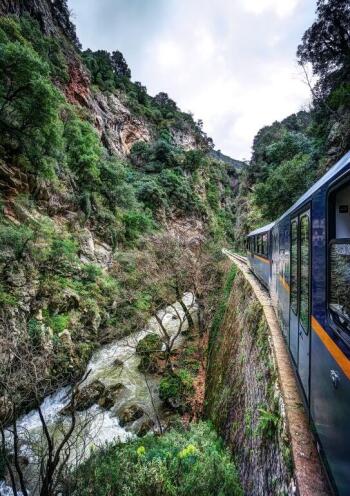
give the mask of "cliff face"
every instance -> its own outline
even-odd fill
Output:
[[[55,36],[60,35],[66,35],[77,47],[79,44],[76,34],[75,28],[69,17],[69,11],[66,0],[0,0],[0,15],[6,15],[11,14],[20,15],[27,13],[39,22],[39,23],[44,34]]]
[[[208,142],[191,116],[183,113],[166,94],[162,94],[163,104],[145,93],[138,98],[138,86],[128,78],[118,80],[114,71],[110,90],[101,88],[108,78],[104,73],[99,87],[80,50],[65,1],[33,0],[0,0],[0,43],[8,59],[0,61],[4,68],[10,67],[13,47],[23,55],[23,67],[29,77],[36,78],[45,95],[42,105],[45,124],[31,118],[39,106],[34,87],[23,93],[19,92],[8,114],[0,116],[0,168],[0,337],[7,346],[16,346],[22,342],[35,348],[35,358],[39,364],[46,352],[51,356],[41,371],[41,377],[48,378],[55,385],[74,381],[81,373],[95,348],[142,327],[151,314],[149,300],[153,295],[145,279],[139,277],[138,264],[154,263],[147,249],[162,229],[175,238],[179,237],[197,248],[209,239],[224,239],[231,231],[233,198],[227,167],[207,156]],[[24,117],[31,122],[33,132],[24,142],[13,132],[11,114],[29,108],[34,110]],[[0,87],[0,106],[6,95],[2,92],[9,80],[3,77]],[[22,75],[14,72],[13,83]],[[94,62],[99,63],[98,54],[93,53]],[[38,21],[33,23],[27,15]]]
[[[292,471],[292,459],[285,422],[283,404],[278,387],[277,373],[270,347],[266,321],[260,304],[242,274],[238,273],[235,278],[232,289],[229,295],[225,315],[216,333],[210,337],[210,348],[206,398],[206,413],[220,432],[226,443],[235,454],[245,496],[269,496],[273,494],[293,494]]]

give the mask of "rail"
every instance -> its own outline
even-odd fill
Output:
[[[229,257],[231,257],[238,260],[238,261],[243,263],[247,265],[248,264],[247,259],[247,258],[232,252],[229,250],[224,248],[223,250],[222,248],[222,253]]]

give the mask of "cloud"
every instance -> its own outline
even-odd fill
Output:
[[[266,11],[271,11],[275,13],[280,17],[283,18],[291,15],[298,4],[300,0],[241,0],[242,7],[255,14],[260,14]]]
[[[299,110],[309,99],[309,91],[297,71],[295,59],[296,48],[305,29],[312,23],[316,0],[215,0],[150,0],[146,2],[139,0],[89,0],[69,0],[69,5],[76,13],[78,32],[85,47],[112,49],[118,48],[123,52],[131,68],[134,80],[142,81],[152,95],[165,90],[184,111],[192,111],[197,119],[203,119],[205,129],[222,151],[236,158],[249,158],[253,137],[260,128]]]

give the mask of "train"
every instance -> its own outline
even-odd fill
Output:
[[[249,233],[246,240],[248,264],[251,270],[268,290],[280,324],[291,358],[303,399],[321,458],[323,462],[334,494],[340,496],[350,496],[350,152],[348,152],[290,208],[274,222]]]

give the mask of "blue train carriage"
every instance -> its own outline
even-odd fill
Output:
[[[248,264],[255,274],[268,290],[270,286],[271,272],[271,230],[274,224],[273,223],[256,230],[250,233],[247,240],[248,257]]]
[[[256,260],[256,235],[266,234],[271,245],[268,249],[270,271],[269,288],[293,362],[318,443],[334,492],[340,496],[350,496],[350,152],[331,169],[279,219],[272,225],[250,233],[248,240],[248,257],[251,268],[266,285],[268,272],[263,270]]]

